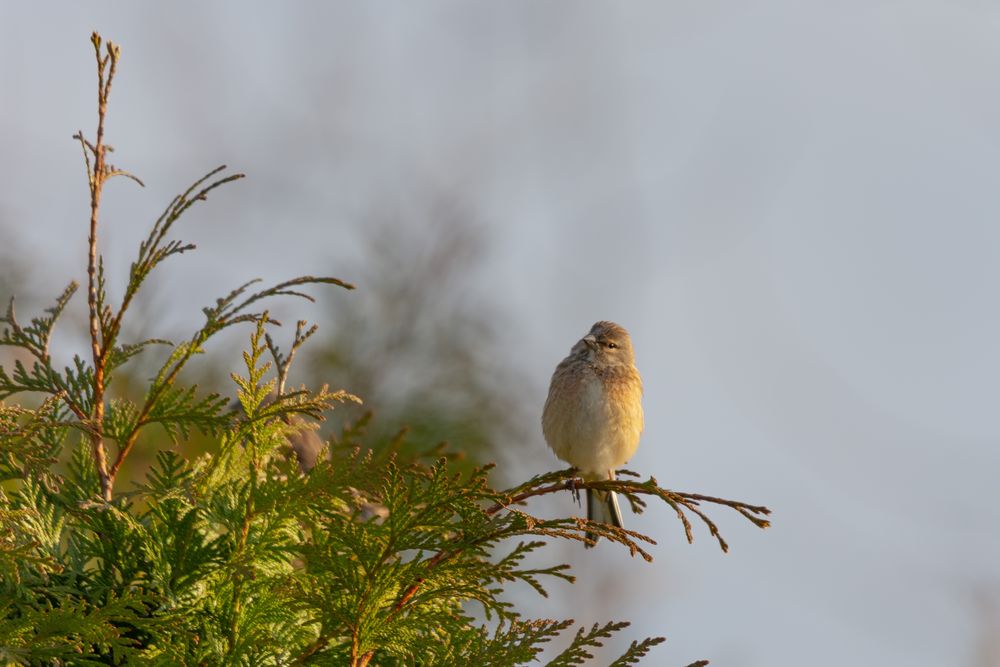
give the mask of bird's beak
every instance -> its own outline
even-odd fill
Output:
[[[594,335],[589,334],[582,339],[589,348],[593,349],[597,349],[597,341]]]

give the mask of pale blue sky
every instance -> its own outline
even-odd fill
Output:
[[[982,0],[828,2],[777,0],[749,4],[733,2],[125,3],[0,3],[0,116],[5,156],[0,165],[0,232],[36,257],[37,292],[54,294],[79,271],[85,250],[85,185],[72,132],[93,128],[93,63],[88,37],[93,28],[123,45],[124,61],[113,94],[110,134],[116,160],[147,180],[145,192],[122,180],[106,190],[107,254],[111,270],[123,270],[140,235],[173,193],[216,164],[229,163],[249,178],[208,202],[181,234],[201,247],[161,277],[162,300],[178,323],[198,317],[200,307],[248,276],[239,262],[257,262],[265,278],[328,272],[357,249],[357,225],[376,201],[416,207],[437,195],[458,197],[488,231],[489,256],[464,289],[498,305],[516,333],[509,356],[531,382],[519,391],[537,420],[551,369],[594,320],[611,318],[631,329],[646,387],[647,431],[632,468],[655,475],[668,486],[770,504],[776,527],[764,534],[716,511],[733,552],[723,557],[705,532],[689,547],[670,513],[658,508],[627,522],[661,540],[651,566],[605,548],[564,552],[584,582],[528,604],[539,616],[634,620],[631,637],[664,633],[669,639],[644,664],[681,666],[699,658],[742,667],[878,665],[976,667],[977,591],[1000,592],[1000,512],[997,508],[1000,230],[1000,8]],[[524,462],[525,474],[557,466],[536,432],[537,458]],[[630,601],[607,595],[611,582],[632,594]]]

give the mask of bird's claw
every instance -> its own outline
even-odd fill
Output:
[[[578,485],[581,480],[575,474],[569,481],[572,495],[578,506],[582,507],[580,489]]]

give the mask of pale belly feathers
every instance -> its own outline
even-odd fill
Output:
[[[621,466],[632,457],[638,445],[643,423],[640,393],[612,396],[610,401],[599,377],[589,374],[587,378],[577,384],[574,392],[561,392],[560,398],[549,403],[543,416],[543,431],[552,450],[561,459],[577,468],[587,477],[606,478],[609,472]]]

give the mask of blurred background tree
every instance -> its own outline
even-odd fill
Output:
[[[976,629],[976,638],[974,648],[973,667],[1000,667],[1000,589],[985,582],[981,582],[974,591],[972,597],[972,606]]]
[[[487,235],[474,213],[458,196],[430,196],[422,203],[404,209],[387,205],[375,207],[363,221],[362,250],[336,270],[351,277],[359,289],[351,295],[327,295],[325,322],[298,369],[310,386],[330,385],[346,387],[364,400],[364,405],[351,405],[335,412],[323,432],[331,433],[373,411],[372,442],[387,443],[405,427],[408,445],[426,449],[444,441],[462,446],[455,452],[476,464],[505,459],[528,444],[529,417],[517,389],[524,381],[505,357],[518,351],[518,335],[514,321],[469,284],[476,282],[478,265],[485,259]]]

